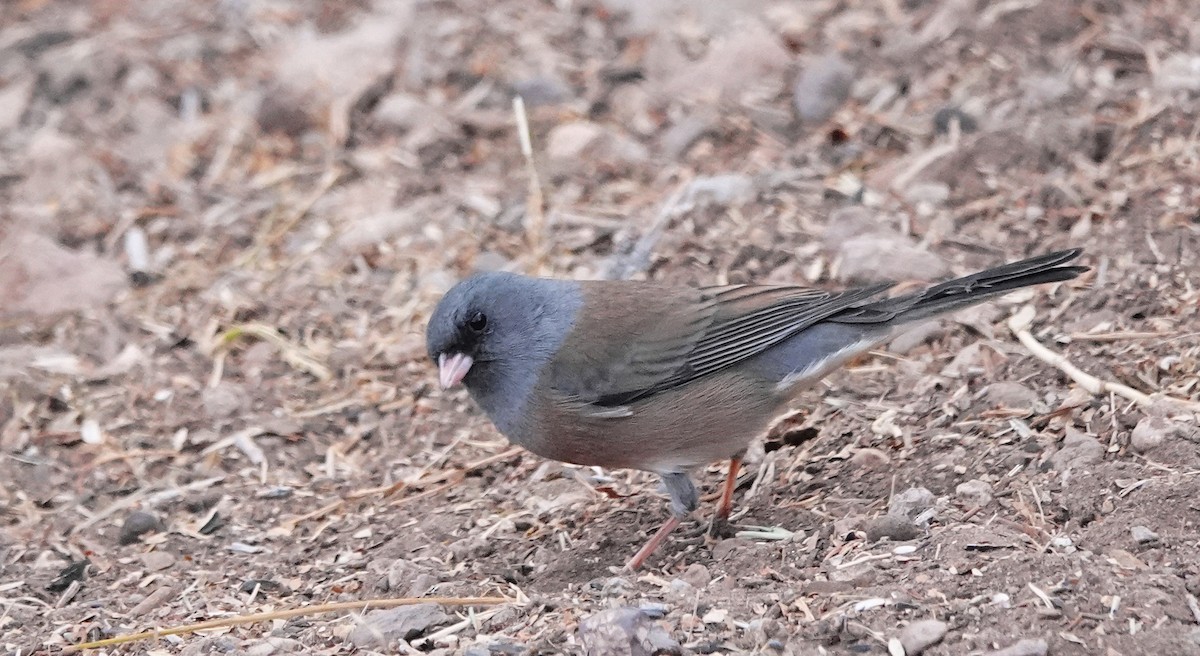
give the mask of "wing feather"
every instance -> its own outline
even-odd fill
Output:
[[[650,283],[618,282],[584,282],[586,316],[580,317],[556,359],[548,383],[562,399],[594,406],[618,407],[705,377],[759,354],[823,320],[884,292],[890,283],[836,293],[795,286],[738,285],[692,289],[673,288]]]

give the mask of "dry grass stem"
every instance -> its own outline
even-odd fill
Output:
[[[328,603],[299,608],[241,615],[185,625],[147,631],[69,646],[62,653],[76,653],[83,650],[100,648],[166,636],[190,633],[211,629],[230,627],[302,616],[344,611],[363,612],[369,610],[421,604],[436,604],[448,606],[476,606],[502,604],[511,600],[501,597],[455,598],[448,597],[374,599],[358,601]]]
[[[1059,369],[1091,394],[1096,395],[1111,393],[1143,406],[1149,406],[1161,399],[1188,411],[1200,411],[1200,403],[1184,399],[1180,399],[1164,395],[1148,395],[1123,384],[1104,380],[1087,373],[1080,369],[1061,353],[1056,352],[1037,341],[1030,331],[1036,312],[1032,306],[1026,305],[1008,319],[1008,326],[1026,348],[1037,358]]]

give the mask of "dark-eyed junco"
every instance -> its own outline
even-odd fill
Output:
[[[793,286],[737,285],[690,288],[631,281],[586,282],[528,277],[510,273],[484,273],[460,282],[441,299],[427,327],[427,351],[437,364],[443,389],[461,383],[508,440],[544,457],[575,464],[647,470],[659,474],[671,499],[671,517],[626,565],[636,569],[698,503],[698,493],[687,472],[717,460],[732,460],[717,513],[722,519],[729,516],[735,479],[745,449],[796,395],[851,358],[885,341],[897,326],[966,307],[1022,287],[1068,280],[1087,270],[1082,266],[1064,266],[1082,252],[1077,248],[1015,262],[893,298],[882,297],[891,283],[835,292]]]

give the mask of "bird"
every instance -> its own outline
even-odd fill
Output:
[[[744,284],[691,287],[658,282],[625,280],[583,281],[528,276],[502,271],[479,272],[450,287],[431,312],[426,331],[427,353],[436,365],[442,390],[462,384],[497,429],[511,442],[541,457],[577,465],[644,470],[659,475],[670,501],[670,517],[625,564],[630,571],[639,568],[698,505],[699,494],[689,472],[717,461],[730,461],[715,517],[726,521],[731,513],[736,478],[747,448],[801,393],[843,364],[886,341],[898,327],[970,306],[1024,287],[1071,280],[1089,269],[1069,264],[1083,252],[1076,248],[1023,259],[901,295],[885,296],[895,283],[885,282],[835,291],[795,285]]]

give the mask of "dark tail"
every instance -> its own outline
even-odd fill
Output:
[[[1080,256],[1082,249],[1077,248],[1043,255],[1007,264],[964,277],[948,281],[914,293],[867,303],[830,318],[829,321],[844,323],[896,323],[916,321],[970,306],[1024,287],[1073,279],[1089,269],[1083,266],[1062,266]]]

